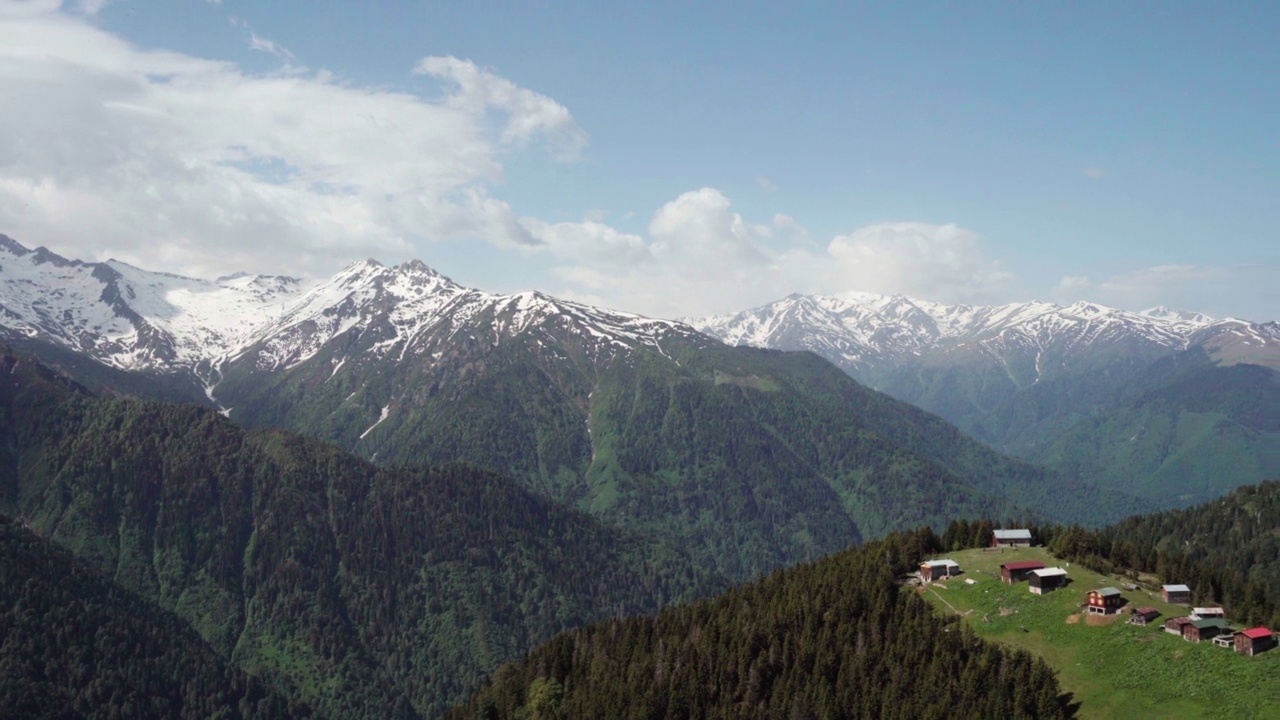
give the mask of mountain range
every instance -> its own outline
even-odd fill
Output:
[[[866,388],[814,355],[730,347],[683,324],[609,311],[537,294],[495,295],[461,287],[417,261],[391,267],[364,260],[323,281],[245,275],[207,281],[141,270],[118,262],[83,263],[4,239],[0,252],[0,327],[11,345],[65,371],[94,392],[202,402],[248,428],[285,428],[326,441],[385,466],[463,462],[506,475],[543,497],[587,512],[616,527],[665,538],[711,570],[740,580],[904,527],[944,524],[954,516],[1050,514],[1054,518],[1092,522],[1121,517],[1136,508],[1131,499],[1003,457],[930,414]]]
[[[1207,500],[1241,484],[1257,482],[1280,471],[1280,323],[1223,319],[1159,308],[1135,313],[1086,302],[1063,306],[1035,301],[995,307],[939,304],[909,297],[853,293],[839,297],[793,295],[768,305],[735,314],[691,320],[690,324],[731,344],[813,352],[833,362],[861,382],[937,414],[1003,452],[1065,471],[1068,475],[1135,494],[1156,506],[1169,507]]]

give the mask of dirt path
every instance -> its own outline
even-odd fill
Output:
[[[930,592],[931,592],[937,597],[945,604],[957,615],[963,616],[963,613],[961,613],[952,605],[944,598],[936,592],[936,589],[930,588]]]

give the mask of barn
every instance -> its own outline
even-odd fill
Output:
[[[1040,561],[1017,561],[1001,564],[1001,569],[1002,579],[1004,583],[1013,584],[1028,579],[1031,572],[1045,567],[1044,563]]]

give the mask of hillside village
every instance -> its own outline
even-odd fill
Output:
[[[1082,717],[1127,717],[1145,713],[1155,717],[1266,717],[1258,710],[1280,701],[1275,680],[1280,662],[1280,639],[1271,628],[1234,625],[1219,606],[1193,606],[1194,587],[1145,573],[1135,577],[1102,575],[1076,563],[1063,563],[1045,548],[1033,545],[1031,533],[1022,529],[995,529],[987,547],[960,550],[921,560],[919,570],[904,579],[904,585],[945,614],[955,616],[980,636],[1025,649],[1050,661],[1058,671],[1061,685],[1082,702]],[[1271,688],[1271,694],[1240,694],[1257,687]]]
[[[1216,646],[1231,649],[1243,655],[1253,656],[1280,646],[1279,634],[1266,627],[1233,627],[1222,607],[1192,607],[1189,612],[1170,617],[1161,624],[1161,629],[1192,643],[1211,642]],[[1125,615],[1130,624],[1144,626],[1167,614],[1172,606],[1189,606],[1192,602],[1193,590],[1185,584],[1167,583],[1160,586],[1159,595],[1164,609],[1149,605],[1135,606],[1125,592],[1132,597],[1151,592],[1134,583],[1125,583],[1123,591],[1112,586],[1090,588],[1078,605],[1089,617],[1112,618]],[[1009,586],[1026,582],[1029,594],[1042,595],[1067,588],[1074,583],[1067,569],[1062,567],[1047,567],[1043,560],[1009,560],[999,564],[999,580]],[[914,579],[923,587],[962,576],[965,570],[953,558],[923,560]],[[1001,553],[1032,547],[1032,535],[1029,529],[994,529],[988,553]],[[978,582],[971,578],[961,578],[968,586]]]

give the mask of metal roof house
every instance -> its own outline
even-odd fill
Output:
[[[1055,567],[1032,571],[1029,578],[1030,592],[1039,595],[1064,587],[1067,580],[1067,570]]]
[[[1182,633],[1183,639],[1192,642],[1200,642],[1211,639],[1219,634],[1230,631],[1230,627],[1224,619],[1218,618],[1209,618],[1200,620],[1194,620],[1182,627]]]
[[[1164,601],[1171,604],[1190,604],[1191,600],[1191,590],[1186,584],[1164,584],[1161,590],[1161,596]]]
[[[923,582],[928,583],[936,579],[950,577],[960,573],[960,565],[951,559],[944,559],[921,562],[920,571],[921,578]]]
[[[993,532],[992,548],[1007,547],[1029,547],[1031,544],[1031,534],[1029,529],[996,529]]]

